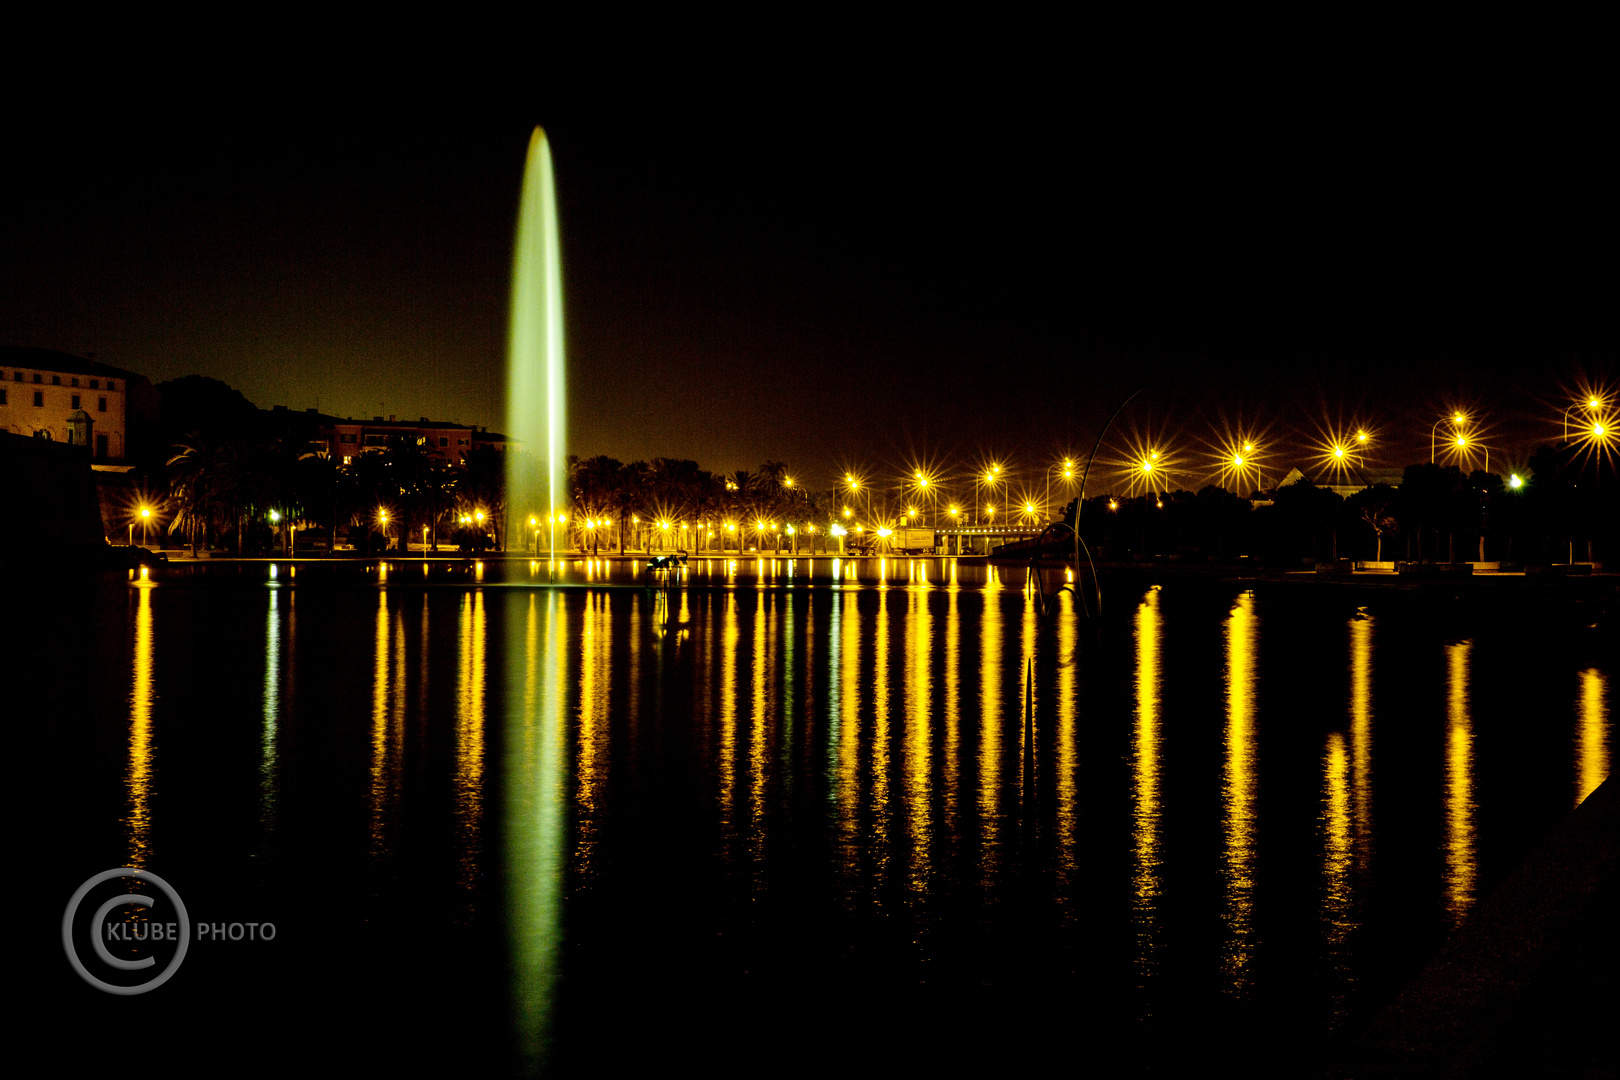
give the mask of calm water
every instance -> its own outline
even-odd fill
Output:
[[[580,562],[553,576],[540,564],[226,567],[174,568],[164,580],[90,586],[45,614],[17,669],[37,690],[35,731],[23,741],[25,858],[41,870],[48,911],[94,871],[129,864],[157,871],[183,892],[194,917],[275,921],[275,942],[197,947],[171,984],[134,1000],[102,997],[48,957],[42,1024],[88,1023],[100,1049],[139,1047],[170,1060],[249,1052],[271,1065],[315,1052],[374,1068],[448,1054],[473,1072],[710,1062],[720,1071],[1098,1064],[1123,1049],[1131,1069],[1173,1071],[1189,1058],[1242,1071],[1278,1056],[1331,1049],[1393,994],[1500,879],[1608,773],[1613,753],[1614,637],[1592,602],[1489,599],[1186,578],[1111,582],[1103,619],[1041,621],[1020,579],[939,560],[844,563],[696,563],[665,607],[628,568]]]

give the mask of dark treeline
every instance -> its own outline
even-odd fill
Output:
[[[516,510],[507,525],[505,452],[475,445],[464,468],[449,464],[414,436],[398,436],[344,465],[319,442],[315,418],[282,410],[260,410],[222,382],[192,375],[163,385],[159,437],[145,469],[168,531],[193,548],[212,547],[246,555],[287,549],[290,536],[328,550],[345,543],[363,554],[415,544],[453,543],[460,550],[544,548],[548,525]],[[1140,496],[1104,495],[1087,499],[1080,526],[1090,548],[1105,559],[1141,554],[1299,559],[1554,562],[1603,559],[1620,531],[1620,506],[1613,463],[1575,444],[1538,450],[1521,485],[1510,488],[1498,474],[1424,463],[1406,467],[1400,487],[1376,485],[1345,498],[1306,479],[1246,499],[1217,486]],[[955,506],[937,486],[923,499],[907,484],[884,491],[810,491],[779,461],[765,461],[756,472],[711,473],[692,460],[664,458],[628,463],[600,456],[568,460],[571,497],[567,521],[555,523],[557,548],[599,553],[631,550],[768,551],[883,550],[879,528],[952,523]],[[848,546],[832,541],[846,527]],[[919,519],[906,515],[920,501]]]
[[[1103,496],[1087,500],[1080,522],[1088,546],[1104,558],[1127,558],[1134,554],[1243,555],[1283,560],[1332,559],[1427,561],[1471,561],[1483,557],[1489,560],[1541,564],[1602,558],[1620,529],[1620,507],[1613,470],[1596,468],[1572,447],[1544,447],[1532,458],[1530,474],[1517,488],[1507,486],[1502,477],[1480,470],[1465,475],[1458,467],[1425,463],[1406,467],[1400,487],[1378,484],[1345,497],[1305,480],[1277,488],[1268,499],[1244,499],[1215,486],[1132,498]]]
[[[160,475],[166,503],[159,511],[170,532],[194,550],[214,546],[238,554],[260,554],[288,546],[295,534],[330,549],[343,535],[360,552],[380,551],[413,538],[434,547],[447,538],[468,549],[488,546],[503,502],[504,460],[498,450],[475,446],[464,469],[438,458],[420,439],[400,435],[345,466],[316,441],[317,429],[304,414],[259,410],[237,392],[215,380],[192,376],[158,386],[162,399],[160,426],[161,465],[148,462],[147,475]]]
[[[569,460],[574,510],[569,539],[586,551],[677,548],[699,552],[733,550],[826,550],[825,541],[835,513],[830,495],[806,491],[779,461],[765,461],[756,473],[744,470],[723,474],[702,470],[696,461],[664,458],[626,464],[605,456]]]

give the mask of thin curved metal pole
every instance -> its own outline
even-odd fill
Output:
[[[1096,454],[1104,437],[1114,421],[1131,401],[1147,388],[1143,386],[1122,401],[1099,433],[1084,470],[1077,500],[1074,530],[1076,535],[1075,566],[1078,575],[1080,554],[1084,547],[1089,564],[1091,562],[1089,548],[1083,544],[1080,535],[1080,527],[1087,481]],[[1097,578],[1093,562],[1092,567],[1094,588],[1096,592],[1098,612],[1100,617],[1101,601],[1100,582]]]

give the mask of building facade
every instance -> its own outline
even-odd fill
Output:
[[[425,416],[416,421],[401,421],[394,417],[374,417],[370,422],[322,415],[319,419],[318,434],[312,440],[343,465],[351,464],[361,454],[383,450],[391,438],[402,436],[419,440],[431,455],[457,467],[464,466],[473,446],[475,428],[448,422],[429,421]]]
[[[43,349],[7,348],[0,350],[0,429],[14,434],[88,447],[94,461],[109,463],[125,462],[135,454],[142,428],[151,424],[156,414],[156,393],[142,376],[95,361]]]

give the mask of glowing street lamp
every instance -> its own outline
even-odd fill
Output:
[[[139,505],[136,516],[140,519],[143,529],[143,546],[149,542],[148,537],[147,527],[152,515],[151,507],[144,505]],[[129,546],[133,548],[133,533],[134,519],[130,520],[129,527]]]
[[[1449,417],[1442,417],[1431,427],[1431,464],[1435,462],[1436,437],[1438,426],[1449,421],[1458,429],[1458,436],[1462,435],[1459,427],[1469,419],[1462,411],[1456,411]]]
[[[1046,475],[1046,487],[1045,502],[1046,506],[1051,506],[1051,484],[1052,474],[1061,469],[1061,474],[1066,485],[1072,485],[1077,465],[1073,459],[1066,457],[1060,462],[1048,467]]]
[[[1603,398],[1595,394],[1590,394],[1584,402],[1577,402],[1566,409],[1564,417],[1564,439],[1567,444],[1569,440],[1569,417],[1574,408],[1585,408],[1589,414],[1595,414],[1604,404]],[[1594,420],[1593,433],[1601,438],[1603,433],[1601,424]]]
[[[1508,482],[1509,489],[1518,490],[1523,486],[1524,482],[1522,477],[1515,473],[1510,475]]]
[[[991,463],[980,476],[975,484],[975,507],[974,518],[976,523],[979,517],[978,504],[978,493],[981,486],[988,487],[993,498],[996,486],[1001,480],[1002,466],[998,463]],[[993,516],[993,508],[987,508],[986,516]]]

